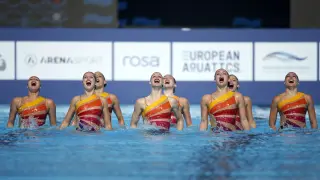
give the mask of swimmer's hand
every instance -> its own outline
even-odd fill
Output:
[[[256,124],[257,123],[253,122],[250,124],[251,128],[256,128]]]

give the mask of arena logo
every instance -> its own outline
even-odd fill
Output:
[[[160,57],[156,56],[124,56],[123,59],[123,66],[142,67],[159,67],[160,65]]]
[[[0,71],[5,71],[6,69],[6,62],[4,58],[3,58],[1,54],[0,55]]]
[[[183,51],[183,61],[185,61],[183,64],[182,68],[182,72],[195,72],[199,73],[204,72],[210,72],[214,73],[216,70],[221,68],[225,69],[229,72],[231,73],[235,73],[240,72],[240,62],[241,54],[239,50],[226,50],[216,51],[212,50],[214,51]]]
[[[36,55],[27,55],[25,59],[25,63],[30,66],[35,66],[38,64],[102,64],[103,58],[99,56],[95,57],[94,56],[78,57],[60,56],[42,56],[39,61]]]

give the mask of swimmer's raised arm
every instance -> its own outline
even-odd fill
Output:
[[[124,120],[120,106],[119,100],[118,100],[117,96],[116,96],[112,94],[110,94],[110,99],[111,97],[113,104],[114,102],[113,107],[113,109],[117,117],[119,125],[121,126],[125,126],[125,124]]]
[[[245,104],[246,108],[246,111],[247,119],[251,127],[252,128],[256,128],[256,122],[254,120],[252,110],[252,102],[250,98],[251,97],[245,96],[244,97]]]
[[[172,111],[174,114],[177,120],[177,124],[176,126],[177,130],[182,130],[184,125],[183,117],[182,116],[181,112],[179,108],[179,103],[176,99],[172,98],[169,98],[170,106],[171,104]]]
[[[141,98],[137,100],[134,106],[134,110],[131,118],[130,127],[133,128],[137,128],[137,125],[140,118],[141,114],[143,110],[143,102],[144,102],[143,98]]]
[[[273,98],[270,108],[269,121],[269,127],[273,129],[273,130],[277,130],[276,127],[276,122],[278,110],[277,105],[279,101],[280,97],[278,96],[277,96]]]
[[[240,117],[241,125],[242,125],[244,130],[250,130],[250,126],[246,116],[246,110],[244,98],[242,94],[237,92],[235,92],[236,98],[238,102],[239,115]]]
[[[103,103],[103,113],[104,127],[108,130],[112,130],[111,116],[109,111],[108,108],[108,104],[106,99],[105,98],[101,98],[101,99]]]
[[[315,129],[319,128],[318,127],[316,116],[314,105],[314,103],[312,97],[309,95],[305,94],[305,97],[308,103],[307,108],[310,122],[311,128]]]
[[[63,129],[67,127],[68,125],[69,127],[70,122],[73,117],[75,113],[75,108],[76,102],[77,102],[80,100],[80,96],[75,96],[71,101],[68,111],[61,125],[60,124],[60,129]]]
[[[186,122],[187,127],[191,126],[192,124],[191,116],[190,111],[190,106],[188,100],[185,98],[180,98],[179,100],[182,107],[182,115],[183,115]]]
[[[201,100],[200,106],[201,110],[201,115],[200,130],[203,131],[207,130],[208,128],[208,103],[210,102],[211,96],[212,95],[206,94],[208,95],[204,95]]]
[[[21,103],[21,98],[19,97],[17,97],[13,99],[10,106],[9,119],[8,117],[7,127],[10,128],[14,127],[16,116],[18,111],[17,111],[19,103],[20,101]]]
[[[51,99],[46,99],[46,100],[48,107],[48,112],[50,121],[50,125],[52,126],[56,126],[57,125],[56,120],[56,106],[53,100]]]

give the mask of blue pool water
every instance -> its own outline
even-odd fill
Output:
[[[269,113],[269,108],[263,108],[254,106],[253,111],[257,124],[257,128],[247,133],[226,133],[214,134],[210,132],[199,132],[200,112],[199,105],[191,105],[191,113],[194,126],[180,132],[173,129],[167,134],[152,134],[141,126],[140,120],[138,129],[120,129],[113,114],[113,121],[114,131],[105,131],[98,133],[86,133],[76,132],[72,126],[62,131],[48,126],[38,130],[29,130],[9,129],[5,128],[9,111],[8,105],[0,105],[0,179],[113,179],[223,179],[320,179],[320,134],[318,130],[311,130],[308,123],[308,130],[298,131],[274,132],[269,130],[267,120]],[[127,127],[129,126],[131,114],[133,110],[133,105],[123,105],[122,109]],[[57,117],[60,124],[69,106],[57,106]],[[316,112],[320,112],[320,106],[316,106]],[[320,118],[317,114],[318,121]]]

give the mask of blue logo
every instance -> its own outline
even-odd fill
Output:
[[[275,52],[267,54],[263,59],[264,60],[275,59],[283,61],[302,61],[308,58],[306,57],[300,57],[296,55],[284,52],[282,52],[278,51],[280,52]]]

